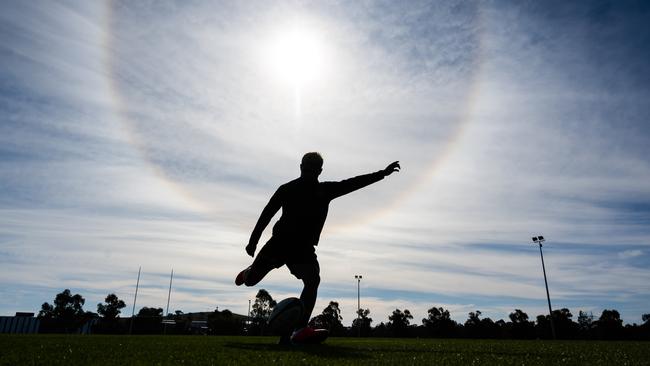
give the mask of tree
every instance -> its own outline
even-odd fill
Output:
[[[413,319],[413,317],[408,309],[405,309],[403,312],[399,309],[395,309],[389,317],[388,328],[392,330],[394,336],[400,337],[406,335],[408,328],[410,324],[410,319]]]
[[[512,334],[511,332],[512,337],[519,339],[526,339],[534,337],[534,322],[529,321],[529,317],[526,313],[519,309],[514,309],[516,310],[508,315],[511,321],[510,325]]]
[[[610,310],[604,309],[600,317],[596,322],[596,329],[598,334],[601,338],[608,339],[613,339],[620,338],[622,332],[623,326],[623,322],[618,311],[614,309]]]
[[[46,302],[42,304],[42,305],[38,315],[38,318],[53,318],[54,316],[54,308],[50,303]]]
[[[552,339],[552,332],[550,323],[550,319],[549,315],[543,315],[541,314],[536,317],[536,324],[535,328],[536,328],[537,337],[543,339]]]
[[[150,317],[148,318],[155,317],[162,317],[163,313],[163,309],[162,308],[144,307],[139,310],[139,311],[136,316],[139,317]]]
[[[481,321],[480,316],[483,313],[477,309],[475,312],[472,312],[468,313],[468,318],[465,322],[465,327],[468,327],[479,326]]]
[[[572,314],[568,308],[563,308],[559,310],[552,310],[553,318],[558,338],[568,339],[575,338],[578,328],[578,324],[572,321]]]
[[[252,307],[251,314],[252,318],[262,319],[266,321],[272,312],[273,309],[277,303],[268,292],[264,289],[260,289],[257,294],[255,301]]]
[[[392,326],[397,327],[403,326],[405,327],[410,325],[410,319],[413,319],[413,317],[408,309],[405,309],[403,312],[399,309],[395,309],[389,317],[389,322]]]
[[[578,327],[581,337],[585,338],[589,336],[591,331],[594,326],[594,319],[592,311],[588,313],[580,310],[579,315],[577,319]]]
[[[364,337],[369,335],[371,330],[371,324],[373,320],[369,317],[370,311],[369,309],[358,309],[356,313],[357,313],[357,318],[354,319],[352,323],[352,334],[356,335],[360,333]]]
[[[208,316],[208,324],[211,334],[222,335],[235,335],[242,334],[244,330],[243,323],[243,319],[235,317],[233,313],[227,309],[222,311],[216,310]]]
[[[105,304],[99,303],[97,305],[97,313],[102,316],[102,320],[93,326],[93,332],[107,334],[118,334],[126,331],[124,324],[120,324],[117,320],[122,308],[126,307],[125,303],[114,294],[109,294],[105,299]]]
[[[273,309],[277,303],[265,289],[260,289],[257,294],[254,304],[252,305],[251,316],[251,321],[249,329],[249,333],[254,335],[256,334],[261,335],[263,332],[265,324]]]
[[[441,307],[437,308],[433,307],[428,310],[428,317],[422,319],[423,325],[427,326],[431,326],[436,324],[442,322],[450,320],[450,315],[449,311]]]
[[[344,328],[341,322],[343,318],[342,319],[341,313],[338,302],[330,301],[329,305],[323,309],[322,313],[311,319],[309,325],[315,328],[328,329],[331,335],[342,335]]]
[[[423,326],[424,326],[428,335],[436,337],[449,337],[454,335],[457,325],[455,321],[451,320],[449,311],[441,307],[433,307],[428,310],[428,317],[422,319]]]
[[[105,304],[97,303],[97,312],[107,320],[113,320],[119,317],[122,308],[127,307],[123,300],[121,300],[114,294],[109,294],[105,299]]]
[[[177,324],[184,323],[186,319],[185,320],[184,313],[184,312],[180,310],[175,310],[173,315],[171,317],[176,323]],[[190,320],[189,320],[190,322],[192,321]]]
[[[494,322],[492,327],[493,334],[490,335],[491,339],[492,337],[501,338],[506,338],[510,336],[510,327],[511,323],[509,322],[504,321],[503,319],[499,319],[498,321]]]
[[[164,325],[162,322],[163,310],[162,308],[146,307],[147,306],[141,308],[135,316],[131,320],[133,328],[132,330],[133,334],[161,334],[164,330]]]
[[[63,291],[56,295],[52,305],[48,303],[43,303],[39,312],[38,317],[45,321],[41,324],[41,331],[46,332],[74,332],[90,318],[93,317],[93,313],[87,313],[83,311],[83,306],[86,300],[79,294],[72,295],[68,288]]]
[[[643,314],[642,317],[643,323],[639,328],[640,333],[641,333],[640,337],[641,339],[650,340],[650,314]]]
[[[389,327],[384,322],[380,322],[379,324],[372,329],[372,333],[374,336],[381,337],[387,337],[391,336],[391,333]]]
[[[558,310],[553,310],[552,315],[557,338],[567,339],[574,338],[578,332],[579,325],[572,321],[572,315],[569,309],[565,308]],[[536,328],[538,337],[543,338],[552,338],[552,332],[549,315],[537,315],[537,324]]]
[[[54,300],[54,305],[50,305],[49,303],[43,303],[38,316],[42,318],[51,318],[71,320],[86,315],[82,308],[86,300],[79,294],[72,295],[69,289],[66,289],[57,295]]]
[[[620,314],[617,310],[613,309],[612,310],[604,309],[598,321],[598,325],[601,326],[608,325],[617,328],[622,326],[622,319],[620,318]]]
[[[480,319],[481,311],[477,310],[473,312],[468,313],[468,318],[465,323],[465,330],[468,336],[476,338],[493,338],[497,336],[499,332],[499,327],[495,324],[493,320],[489,318]]]
[[[82,308],[86,300],[79,294],[72,295],[69,289],[65,289],[62,293],[57,294],[54,300],[54,316],[59,318],[66,319],[72,319],[77,316],[81,316],[85,313]]]
[[[510,321],[514,324],[524,324],[529,323],[529,317],[526,313],[519,309],[515,309],[515,311],[514,312],[509,314]]]

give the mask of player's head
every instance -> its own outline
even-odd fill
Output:
[[[317,152],[307,152],[302,158],[300,166],[302,176],[316,178],[322,172],[323,160],[322,156]]]

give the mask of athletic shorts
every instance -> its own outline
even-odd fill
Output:
[[[313,279],[318,277],[320,270],[314,246],[310,246],[303,248],[299,248],[289,241],[283,240],[272,236],[257,255],[253,263],[253,267],[263,270],[269,271],[274,268],[279,268],[285,264],[294,276],[299,279]]]

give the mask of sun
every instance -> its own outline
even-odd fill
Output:
[[[287,31],[279,32],[269,41],[266,53],[266,59],[272,75],[280,81],[289,83],[296,87],[300,87],[307,83],[313,82],[321,78],[324,72],[324,49],[323,44],[319,37],[313,32],[306,29],[294,28]]]

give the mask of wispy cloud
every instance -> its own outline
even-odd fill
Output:
[[[634,258],[644,255],[644,251],[636,249],[637,250],[626,250],[618,253],[619,258],[623,259],[627,259]]]

